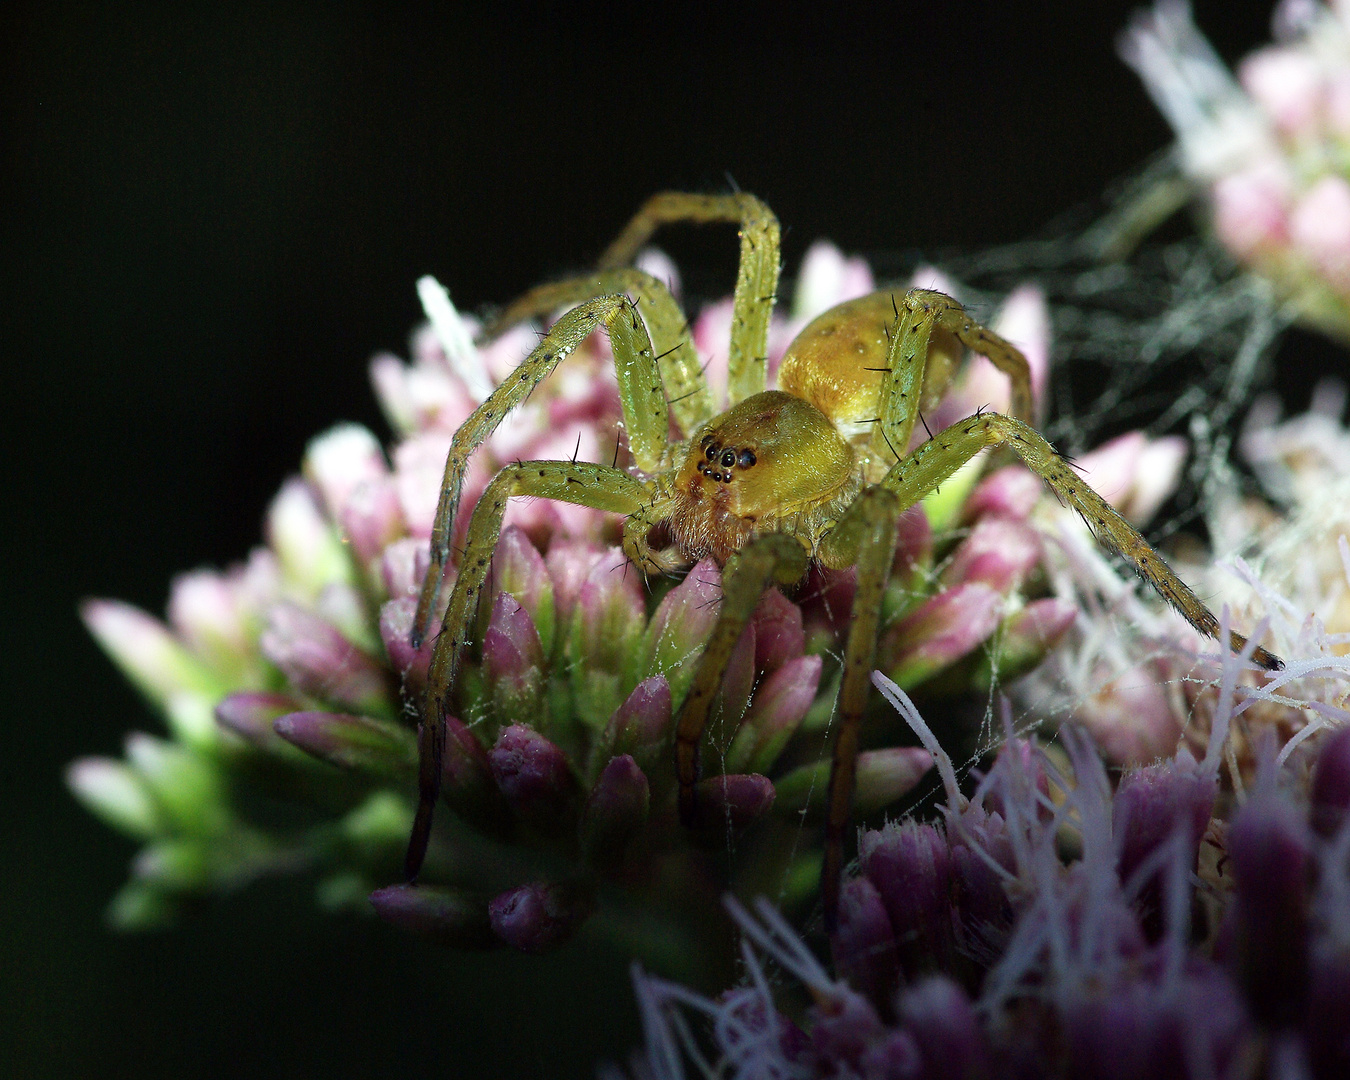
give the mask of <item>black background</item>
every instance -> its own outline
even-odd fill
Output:
[[[817,236],[862,253],[994,244],[1023,237],[1166,144],[1169,132],[1112,47],[1133,3],[927,3],[872,9],[739,7],[716,16],[652,5],[483,14],[443,7],[233,5],[204,14],[179,5],[6,5],[0,21],[3,54],[0,307],[5,488],[0,757],[0,1071],[19,1076],[587,1076],[598,1057],[625,1055],[637,1037],[624,957],[573,948],[552,959],[462,957],[426,949],[371,922],[316,914],[307,883],[268,883],[222,900],[172,933],[120,938],[99,921],[134,849],[77,808],[61,785],[62,764],[80,753],[118,753],[125,731],[158,724],[92,644],[73,614],[79,596],[112,595],[160,612],[174,571],[239,559],[257,539],[263,509],[311,435],[344,418],[384,430],[366,380],[366,360],[381,347],[401,352],[420,313],[412,283],[430,271],[470,310],[592,259],[648,193],[669,187],[724,191],[729,180],[766,198],[785,224],[788,273]],[[731,285],[736,247],[728,229],[663,237],[697,289],[720,293]],[[1230,61],[1267,38],[1267,4],[1206,0],[1196,18]]]

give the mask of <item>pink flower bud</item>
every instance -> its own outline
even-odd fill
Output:
[[[985,641],[998,625],[1004,598],[995,590],[980,581],[955,586],[931,598],[887,632],[878,651],[878,666],[890,671],[892,679],[903,688],[912,688],[969,653]]]
[[[649,776],[668,773],[669,744],[673,733],[672,703],[669,684],[663,676],[655,676],[640,683],[608,720],[601,745],[618,755],[631,755],[639,767]]]
[[[873,1002],[888,1002],[898,981],[899,968],[894,935],[889,918],[876,888],[867,877],[856,877],[844,881],[840,890],[838,924],[830,942],[836,973]]]
[[[980,520],[960,544],[942,575],[942,582],[949,587],[972,582],[981,582],[1004,594],[1015,591],[1040,561],[1042,551],[1039,536],[1029,525],[1009,518],[987,517]]]
[[[871,269],[866,260],[859,257],[847,258],[832,242],[817,239],[808,249],[799,268],[793,299],[792,314],[794,321],[805,322],[846,301],[866,296],[876,289]]]
[[[1150,439],[1138,431],[1128,433],[1100,446],[1077,461],[1078,470],[1086,482],[1133,524],[1141,526],[1148,522],[1175,489],[1188,451],[1187,440],[1177,436]]]
[[[325,517],[309,485],[294,477],[284,484],[268,509],[266,528],[269,545],[276,554],[285,581],[309,597],[315,595],[330,582],[347,580],[351,572],[351,562],[333,527]]]
[[[549,546],[545,562],[553,589],[555,620],[560,634],[565,635],[570,627],[573,608],[583,585],[596,563],[606,550],[590,542],[564,538],[560,538]]]
[[[278,740],[272,725],[277,718],[301,709],[302,705],[295,697],[284,693],[259,691],[245,691],[229,695],[215,706],[215,716],[217,723],[259,749],[273,748]]]
[[[332,624],[296,604],[282,601],[271,608],[260,643],[262,653],[284,673],[297,690],[319,699],[363,711],[383,712],[389,709],[385,671],[376,661],[350,642]]]
[[[410,596],[416,598],[429,567],[430,557],[427,540],[407,537],[388,545],[382,553],[380,570],[387,595],[392,599]],[[445,591],[447,599],[454,576],[452,572],[447,579]]]
[[[771,588],[764,594],[756,608],[753,618],[756,645],[755,666],[760,672],[772,672],[790,660],[800,657],[804,651],[805,639],[801,609],[789,600],[776,588]]]
[[[1075,713],[1075,719],[1085,726],[1108,760],[1116,764],[1144,764],[1175,750],[1181,731],[1165,687],[1156,671],[1148,663],[1141,663],[1116,674],[1104,669],[1094,681],[1096,691],[1081,702]]]
[[[768,772],[805,716],[818,690],[823,663],[820,656],[800,656],[784,664],[764,681],[755,694],[754,700],[726,754],[725,768],[733,772]]]
[[[1293,244],[1306,255],[1332,288],[1341,294],[1350,293],[1350,183],[1338,175],[1327,175],[1318,180],[1299,201],[1290,219],[1290,233]]]
[[[390,722],[362,716],[311,711],[290,713],[274,721],[274,731],[284,739],[315,757],[344,769],[359,771],[402,782],[412,777],[417,767],[417,744],[415,735],[407,728]]]
[[[448,947],[463,949],[483,949],[498,946],[501,941],[492,933],[486,905],[467,891],[426,885],[398,884],[378,890],[370,895],[369,900],[377,915],[385,922],[428,938]]]
[[[640,833],[646,823],[650,801],[650,791],[647,778],[631,756],[626,754],[612,758],[604,768],[592,791],[582,816],[580,830],[583,846],[592,861],[604,866],[620,865],[628,841]]]
[[[551,655],[555,631],[553,582],[543,557],[525,533],[518,526],[509,526],[503,530],[493,556],[492,565],[493,587],[514,597],[528,615],[537,631],[543,656]]]
[[[364,483],[384,479],[389,473],[380,444],[371,432],[358,424],[342,424],[311,440],[307,448],[302,469],[304,475],[319,493],[329,516],[336,520],[355,489]]]
[[[566,755],[559,747],[532,729],[522,724],[514,724],[504,729],[488,755],[491,772],[506,801],[523,820],[548,835],[560,835],[571,830],[574,823],[581,792]]]
[[[1323,76],[1317,59],[1310,51],[1300,48],[1267,47],[1247,56],[1238,67],[1238,75],[1243,86],[1266,114],[1280,133],[1289,138],[1318,139],[1323,107]]]
[[[380,476],[360,482],[349,492],[336,517],[344,535],[351,545],[354,556],[362,567],[366,567],[406,531],[395,482],[388,476]]]
[[[501,940],[525,953],[544,953],[563,944],[587,918],[593,907],[593,900],[585,893],[574,886],[548,882],[535,882],[502,892],[489,903],[489,916],[492,929]]]
[[[528,612],[510,593],[502,592],[497,595],[482,642],[483,669],[499,718],[506,721],[536,719],[542,688],[543,654],[538,634]]]
[[[773,808],[775,797],[774,784],[762,775],[725,774],[705,779],[696,785],[697,826],[707,829],[744,829]]]
[[[640,672],[644,677],[661,673],[670,682],[674,701],[681,702],[692,680],[697,659],[716,622],[722,595],[720,570],[711,559],[705,559],[688,571],[683,582],[667,594],[653,614],[643,639]]]
[[[1215,233],[1224,245],[1237,257],[1244,260],[1277,252],[1288,244],[1290,236],[1290,210],[1293,199],[1293,185],[1284,162],[1268,160],[1241,171],[1222,176],[1213,185],[1211,191]]]
[[[876,887],[891,920],[899,948],[903,968],[908,978],[931,968],[945,968],[951,954],[950,853],[945,837],[933,826],[909,821],[888,824],[881,830],[863,832],[858,846],[861,869]]]
[[[912,790],[933,765],[932,758],[928,751],[919,747],[890,747],[862,752],[859,756],[856,769],[855,815],[865,817],[889,806]]]
[[[424,690],[434,645],[434,636],[429,637],[417,651],[413,649],[410,642],[417,606],[416,596],[403,595],[384,604],[381,609],[379,624],[380,633],[391,668],[399,678],[400,687],[404,695],[417,699]]]
[[[252,653],[258,613],[250,609],[240,574],[223,575],[208,569],[177,575],[172,581],[168,612],[169,621],[180,636],[199,657],[222,673],[225,678],[239,678],[243,676]]]
[[[1028,517],[1044,491],[1043,483],[1038,476],[1020,464],[1006,466],[993,472],[982,480],[967,499],[963,507],[962,518],[968,524],[986,515],[1022,520]]]
[[[77,799],[89,810],[115,829],[135,839],[147,840],[159,834],[164,826],[163,817],[145,781],[123,762],[111,758],[85,757],[72,762],[67,768],[65,776],[67,784]]]
[[[482,832],[501,837],[508,835],[514,824],[507,806],[494,778],[488,753],[471,729],[454,717],[446,717],[446,738],[442,766],[441,798],[463,818]]]

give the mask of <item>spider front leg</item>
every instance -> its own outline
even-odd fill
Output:
[[[1216,639],[1220,633],[1219,621],[1151,547],[1140,533],[1074,472],[1070,466],[1035,429],[1015,418],[998,414],[982,414],[961,420],[938,433],[891,469],[881,484],[899,496],[902,509],[914,504],[955,473],[957,469],[982,449],[1002,444],[1008,446],[1049,485],[1062,502],[1078,511],[1101,545],[1120,554],[1200,633]],[[1283,661],[1258,645],[1251,656],[1255,663],[1268,670],[1282,669]],[[1238,654],[1246,644],[1246,639],[1233,631],[1227,645]]]
[[[628,264],[661,225],[679,222],[702,223],[726,222],[738,224],[741,243],[737,282],[734,294],[728,377],[728,404],[733,405],[767,388],[767,348],[769,324],[775,300],[780,267],[780,227],[776,216],[760,199],[745,193],[718,196],[676,192],[666,192],[651,196],[597,262],[601,271]]]
[[[675,746],[679,793],[679,811],[682,824],[692,826],[698,822],[695,789],[700,772],[699,747],[713,702],[735,646],[762,595],[771,584],[793,585],[805,575],[808,555],[800,542],[787,534],[775,533],[756,538],[727,561],[723,581],[723,597],[717,620],[700,660],[690,689],[681,709],[676,729]]]
[[[471,414],[454,435],[447,460],[431,537],[430,564],[422,589],[411,635],[413,648],[420,647],[438,603],[468,458],[495,430],[507,412],[525,400],[534,388],[593,332],[602,326],[608,330],[614,352],[623,417],[631,451],[640,470],[654,473],[665,459],[669,432],[668,405],[648,332],[632,301],[624,295],[609,295],[595,298],[564,314],[509,377]]]
[[[826,931],[832,934],[836,928],[843,864],[845,832],[852,813],[860,724],[870,688],[879,631],[883,598],[895,550],[899,500],[893,492],[879,486],[865,489],[821,542],[818,558],[823,565],[839,570],[856,564],[858,573],[838,703],[838,721],[828,793],[825,845],[821,887]]]
[[[533,495],[627,515],[636,512],[650,496],[648,485],[620,470],[594,463],[558,461],[527,461],[506,467],[489,483],[470,520],[461,567],[435,645],[429,669],[426,696],[419,731],[419,802],[405,860],[405,873],[409,881],[415,880],[425,858],[436,800],[439,796],[444,742],[444,720],[449,708],[451,692],[476,615],[482,589],[499,539],[508,498]]]
[[[688,321],[664,282],[634,267],[623,267],[574,277],[536,287],[513,301],[482,332],[481,339],[489,342],[515,325],[606,294],[632,295],[650,335],[657,363],[679,431],[686,436],[713,415],[712,399],[692,340]]]

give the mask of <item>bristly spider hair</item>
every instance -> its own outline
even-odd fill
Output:
[[[440,783],[447,711],[508,501],[513,496],[543,497],[624,514],[624,553],[643,571],[669,571],[709,555],[725,567],[723,601],[675,727],[679,814],[686,825],[698,822],[699,743],[735,644],[766,588],[800,583],[812,562],[831,569],[857,567],[858,581],[845,651],[827,809],[822,895],[827,930],[836,925],[846,829],[851,815],[860,724],[870,685],[885,589],[896,546],[897,518],[986,447],[1009,446],[1064,502],[1081,514],[1102,545],[1119,553],[1201,633],[1216,637],[1219,622],[1130,524],[1087,485],[1030,424],[1032,405],[1028,362],[1015,347],[970,319],[958,301],[937,291],[881,292],[839,305],[815,319],[794,341],[782,360],[777,390],[766,390],[767,340],[779,273],[780,224],[767,206],[754,196],[661,193],[646,203],[600,259],[595,272],[536,288],[511,304],[483,334],[486,339],[525,319],[571,307],[455,434],[448,457],[411,644],[418,648],[432,631],[468,458],[551,371],[597,329],[607,330],[615,360],[624,425],[636,470],[578,461],[525,461],[506,466],[489,484],[470,518],[459,572],[435,642],[419,734],[419,803],[406,860],[407,878],[415,880],[425,856]],[[729,353],[728,409],[717,414],[688,332],[688,322],[665,284],[629,264],[658,227],[671,222],[731,222],[739,226],[740,250]],[[1012,382],[1012,415],[982,412],[956,422],[905,454],[922,409],[932,409],[949,384],[963,347],[986,357]],[[1269,671],[1283,666],[1279,659],[1258,646],[1252,660]],[[673,543],[656,551],[647,539],[658,524]],[[1239,652],[1246,642],[1234,632],[1228,645]],[[670,439],[671,414],[681,438]]]

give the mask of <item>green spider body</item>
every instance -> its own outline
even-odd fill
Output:
[[[561,500],[624,514],[624,551],[640,570],[667,571],[709,555],[725,566],[720,612],[676,721],[675,752],[680,817],[689,825],[698,821],[699,743],[732,651],[766,587],[800,582],[812,561],[833,569],[857,567],[858,579],[841,677],[827,815],[822,891],[827,927],[835,923],[858,745],[900,512],[918,502],[982,449],[1000,445],[1011,449],[1199,630],[1217,635],[1218,622],[1124,519],[1084,483],[1031,425],[1030,369],[1018,349],[971,320],[957,301],[938,292],[879,293],[840,305],[817,318],[793,342],[780,366],[779,390],[766,390],[768,324],[778,281],[779,222],[765,205],[750,195],[708,196],[667,193],[652,197],[605,254],[596,272],[535,289],[511,305],[484,334],[491,337],[517,321],[569,307],[524,361],[461,426],[452,440],[413,639],[416,648],[432,628],[468,457],[547,374],[596,329],[609,332],[634,472],[576,461],[521,461],[504,469],[489,483],[471,518],[455,584],[435,641],[420,732],[420,800],[405,868],[413,880],[422,866],[439,789],[446,717],[509,497],[523,495]],[[741,247],[729,352],[728,409],[717,414],[679,307],[663,283],[627,265],[658,226],[675,221],[738,223]],[[958,421],[909,451],[919,413],[942,397],[964,349],[987,356],[1012,382],[1012,415],[980,414]],[[654,551],[648,537],[660,525],[674,548]],[[1273,669],[1280,660],[1257,647],[1254,662]],[[670,440],[671,419],[682,437]]]

